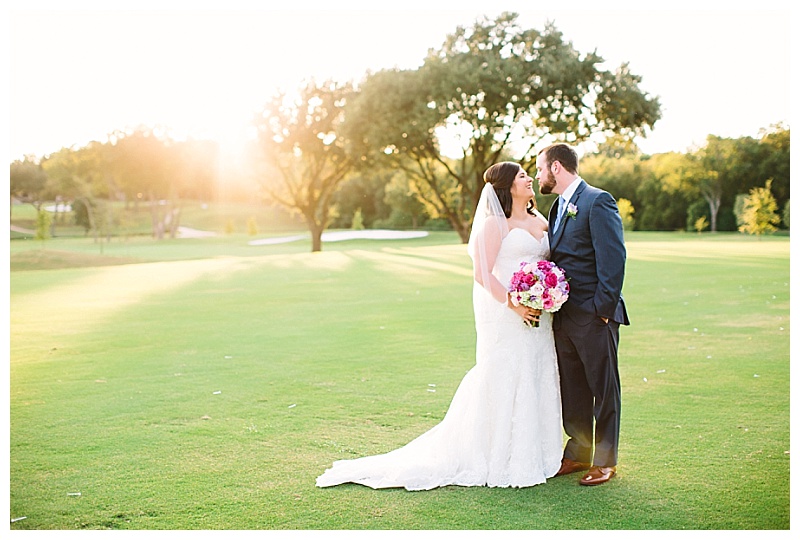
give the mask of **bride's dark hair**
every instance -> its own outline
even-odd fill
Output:
[[[493,187],[500,203],[506,218],[510,218],[512,207],[512,202],[511,187],[517,174],[518,174],[522,167],[517,163],[513,162],[499,162],[489,167],[484,173],[483,178],[485,183],[490,183]],[[536,207],[535,198],[532,193],[532,198],[526,209],[529,214],[533,214]]]

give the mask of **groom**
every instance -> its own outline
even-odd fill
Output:
[[[549,236],[552,261],[563,269],[570,280],[569,299],[554,316],[553,326],[559,367],[564,428],[569,438],[565,448],[558,476],[587,470],[579,484],[590,486],[605,483],[616,474],[619,436],[621,399],[617,355],[620,324],[628,325],[629,321],[621,293],[626,257],[621,220],[615,200],[609,193],[589,185],[578,175],[578,156],[573,148],[565,144],[554,144],[539,151],[536,163],[538,180],[542,194],[556,193],[560,195],[551,208],[549,215]]]

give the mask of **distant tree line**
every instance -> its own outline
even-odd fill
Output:
[[[555,140],[597,149],[581,160],[580,175],[616,196],[628,230],[695,230],[705,222],[711,231],[733,231],[742,226],[744,198],[755,188],[766,188],[783,214],[783,225],[788,228],[789,180],[789,129],[779,125],[765,130],[759,138],[725,139],[710,134],[704,146],[684,153],[643,155],[632,141],[650,131],[661,116],[659,99],[640,90],[640,79],[623,64],[611,72],[598,68],[604,60],[595,52],[582,54],[551,24],[542,31],[520,28],[516,14],[505,13],[493,20],[480,19],[470,28],[458,27],[439,49],[431,49],[419,68],[411,70],[388,69],[366,74],[359,83],[309,80],[294,94],[276,93],[254,120],[258,136],[249,150],[247,166],[252,182],[252,196],[301,216],[312,235],[312,251],[321,250],[321,233],[327,228],[453,229],[466,242],[485,169],[497,161],[515,160],[531,171],[535,164],[535,149]],[[151,214],[153,237],[175,236],[184,200],[221,201],[228,196],[218,189],[229,181],[219,167],[219,147],[208,141],[175,141],[151,128],[112,134],[107,142],[62,150],[40,159],[32,157],[11,163],[11,197],[40,209],[43,201],[70,201],[75,219],[96,235],[111,234],[121,226],[110,201],[145,207]],[[553,197],[536,195],[539,208],[546,213]]]
[[[39,216],[45,203],[54,203],[55,217],[51,221],[51,227],[58,223],[60,210],[69,205],[76,223],[97,236],[117,234],[124,226],[122,214],[114,210],[113,202],[121,202],[126,206],[150,212],[153,238],[175,237],[180,221],[183,200],[212,200],[218,180],[218,146],[210,141],[175,141],[153,129],[140,128],[129,132],[118,132],[111,135],[106,143],[94,142],[80,148],[66,148],[40,159],[29,157],[13,162],[10,168],[10,197],[20,202],[33,204]]]
[[[704,146],[682,153],[668,153],[644,155],[634,149],[621,149],[614,145],[601,146],[598,152],[582,159],[579,173],[594,184],[607,190],[617,198],[629,201],[633,209],[631,230],[696,230],[698,221],[707,225],[711,231],[735,231],[739,229],[741,209],[736,208],[737,198],[741,201],[752,189],[767,186],[775,200],[776,213],[783,228],[789,229],[788,213],[790,189],[790,130],[779,124],[763,130],[759,137],[724,138],[709,134]]]

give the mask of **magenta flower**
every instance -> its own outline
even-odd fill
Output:
[[[542,260],[533,265],[523,261],[520,265],[520,269],[512,276],[508,290],[512,293],[512,298],[516,306],[520,304],[551,313],[558,311],[563,304],[568,299],[569,289],[568,279],[563,270],[550,261]],[[539,326],[538,322],[532,325]]]

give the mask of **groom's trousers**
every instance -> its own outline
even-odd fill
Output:
[[[604,322],[599,317],[583,327],[578,325],[567,316],[562,315],[554,331],[560,376],[560,383],[564,428],[569,438],[564,451],[564,457],[580,462],[585,462],[601,467],[617,466],[621,399],[617,354],[619,338],[619,324],[613,321]],[[591,451],[594,441],[594,457]]]

